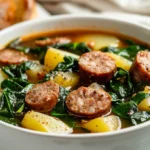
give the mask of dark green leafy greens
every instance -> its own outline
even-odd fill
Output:
[[[129,46],[125,48],[108,47],[105,48],[101,51],[105,52],[109,52],[114,53],[123,57],[127,59],[132,61],[134,60],[137,53],[142,50],[148,49],[147,47],[135,44],[133,41],[129,40],[125,41],[129,44]]]
[[[135,123],[136,125],[135,121],[136,123],[135,115],[136,112],[137,114],[138,110],[138,105],[142,100],[147,98],[150,97],[150,93],[140,92],[139,92],[128,101],[126,102],[122,102],[118,104],[114,104],[113,106],[113,110],[112,108],[113,113],[114,113],[123,118],[129,119],[132,120],[132,123],[134,118],[134,125]]]
[[[60,87],[60,93],[58,102],[55,107],[51,112],[51,115],[57,117],[61,119],[69,125],[69,126],[74,127],[75,125],[75,118],[69,115],[67,111],[66,112],[65,104],[65,100],[70,91],[69,91],[62,87]]]
[[[109,86],[110,84],[110,89],[114,92],[115,92],[118,97],[120,98],[124,98],[131,95],[133,92],[133,85],[130,78],[129,72],[121,68],[120,69],[119,67],[114,75],[113,79],[110,81]]]
[[[44,81],[50,80],[49,79],[57,74],[57,72],[61,72],[59,71],[64,72],[78,72],[78,60],[70,56],[65,56],[64,58],[64,62],[60,62],[54,69],[54,70],[51,71],[47,74],[46,75],[44,79]]]
[[[79,55],[83,54],[84,53],[92,51],[91,50],[85,43],[81,42],[82,43],[62,43],[64,44],[60,43],[59,45],[59,43],[52,45],[51,46],[51,47],[64,50],[67,50]]]
[[[27,80],[26,70],[28,70],[34,68],[35,65],[37,65],[33,62],[31,61],[27,61],[23,63],[18,65],[11,65],[3,67],[2,66],[2,71],[6,74],[11,78],[18,78]]]

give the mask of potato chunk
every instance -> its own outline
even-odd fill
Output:
[[[6,79],[9,77],[0,69],[0,84]]]
[[[109,116],[96,118],[91,120],[86,123],[83,123],[82,127],[92,132],[107,132],[121,129],[121,122],[119,117],[114,115],[111,115]]]
[[[139,105],[138,104],[138,109],[141,111],[150,111],[150,97],[147,98],[141,101]],[[144,90],[144,92],[150,93],[150,87],[148,86],[146,86]]]
[[[101,34],[85,34],[87,35],[82,35],[76,39],[74,39],[78,42],[83,42],[83,41],[87,43],[88,44],[92,42],[93,44],[93,49],[96,50],[100,50],[102,48],[109,46],[113,46],[117,47],[118,46],[120,42],[118,38],[114,36]]]
[[[79,56],[72,53],[71,53],[61,50],[53,48],[49,48],[47,51],[46,56],[45,54],[44,65],[46,66],[46,70],[49,71],[55,68],[58,64],[59,63],[65,61],[63,60],[64,56],[71,56],[78,59],[79,57]]]
[[[68,127],[67,125],[57,118],[53,117],[40,113],[34,111],[30,111],[26,113],[21,123],[23,127],[27,128],[28,129],[39,131],[53,133],[60,133],[64,134],[71,133],[73,132],[72,128]]]
[[[107,52],[106,54],[115,60],[116,64],[116,66],[128,71],[130,68],[132,64],[132,62],[126,59],[121,56],[117,55],[116,54]]]
[[[80,78],[78,74],[77,73],[67,72],[59,72],[52,80],[57,83],[61,86],[65,87],[69,87],[73,88],[77,86],[79,83],[79,78]]]

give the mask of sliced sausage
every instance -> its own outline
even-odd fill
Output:
[[[18,64],[22,63],[26,61],[28,61],[28,56],[26,55],[22,52],[16,51],[17,50],[7,49],[3,49],[5,50],[0,50],[0,63],[5,65],[14,64]]]
[[[87,82],[90,83],[94,81],[95,82],[97,82],[101,84],[105,84],[106,83],[112,79],[114,74],[116,70],[116,65],[114,60],[106,54],[102,52],[98,51],[91,51],[93,52],[89,52],[82,55],[81,56],[79,59],[79,70],[81,78],[83,82]]]
[[[146,51],[141,51],[137,53],[135,60],[132,65],[130,69],[130,74],[133,80],[138,83],[139,82],[145,82],[150,83],[150,52]]]
[[[58,43],[61,44],[72,42],[71,41],[69,38],[65,37],[57,37],[55,38],[48,38],[44,40],[36,40],[35,43],[36,45],[41,46],[46,46],[56,44]]]
[[[41,112],[47,112],[53,109],[58,101],[59,93],[59,86],[58,84],[51,81],[47,81],[47,82],[34,85],[32,89],[27,92],[25,99],[26,103],[28,104],[31,109]]]
[[[97,90],[87,87],[83,87],[83,86],[74,91],[69,94],[66,99],[66,105],[68,109],[68,111],[72,114],[76,116],[79,116],[85,118],[93,118],[107,114],[110,110],[111,106],[111,97],[108,93],[101,89]]]

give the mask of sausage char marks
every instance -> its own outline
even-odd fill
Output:
[[[89,87],[83,87],[83,86],[70,93],[67,97],[65,103],[66,101],[66,105],[69,112],[73,115],[85,118],[93,118],[107,114],[109,111],[110,113],[111,105],[111,96],[106,92],[102,89],[96,90]]]
[[[79,70],[82,81],[86,83],[90,83],[94,81],[100,83],[100,84],[104,84],[111,80],[112,79],[114,74],[116,70],[116,65],[114,60],[106,54],[102,52],[98,51],[91,51],[93,52],[89,52],[82,55],[81,56],[79,59]]]
[[[138,83],[141,82],[143,82],[150,83],[150,52],[148,51],[141,51],[137,53],[135,60],[132,65],[130,69],[130,74],[133,80]]]
[[[41,112],[47,112],[52,110],[55,106],[58,101],[59,93],[59,86],[58,84],[51,81],[48,81],[46,82],[34,85],[32,89],[27,92],[25,99],[26,103],[28,104],[31,109]]]
[[[22,52],[17,51],[12,49],[6,49],[4,50],[0,50],[0,63],[4,65],[17,64],[24,63],[22,62],[28,61],[28,56],[26,55]]]

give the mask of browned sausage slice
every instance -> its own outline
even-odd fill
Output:
[[[85,82],[90,83],[94,81],[100,83],[100,84],[104,84],[111,80],[116,70],[116,65],[114,60],[106,54],[102,52],[98,51],[91,51],[93,52],[89,52],[82,55],[81,56],[79,59],[79,69],[81,78],[83,82]]]
[[[150,83],[150,52],[146,51],[141,51],[137,53],[135,60],[132,65],[130,69],[130,74],[132,78],[135,82],[145,82]]]
[[[26,103],[28,104],[31,109],[42,112],[47,112],[53,109],[58,101],[59,93],[59,86],[58,84],[51,81],[47,81],[47,82],[34,85],[32,89],[31,90],[27,92],[25,99]]]
[[[19,64],[24,62],[28,60],[27,54],[26,56],[23,52],[21,52],[14,50],[10,49],[6,49],[4,50],[0,50],[0,63],[5,65],[14,64]]]
[[[81,87],[76,90],[72,92],[67,96],[66,101],[66,105],[68,109],[69,112],[74,115],[87,118],[93,118],[107,114],[110,110],[111,106],[111,98],[109,94],[103,90],[101,89],[97,90],[87,87]]]

